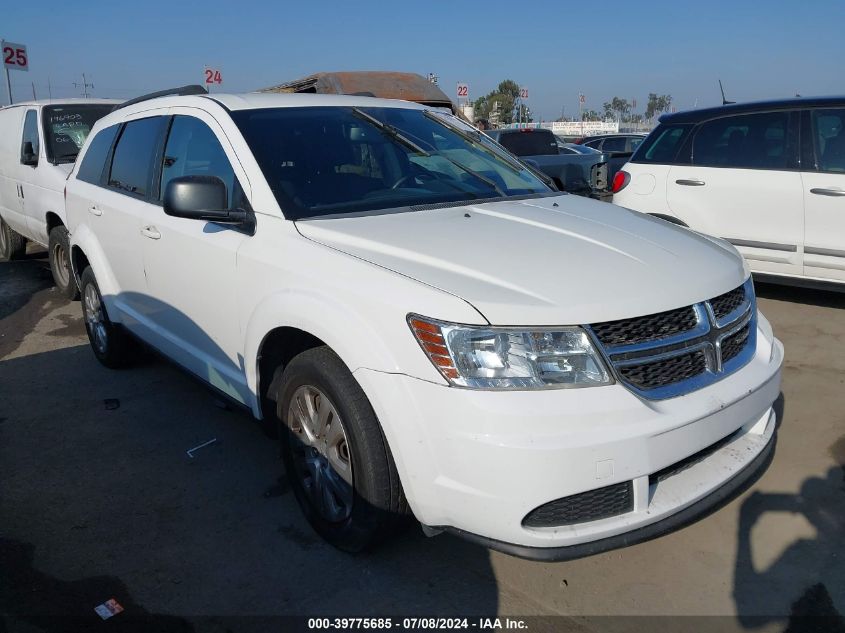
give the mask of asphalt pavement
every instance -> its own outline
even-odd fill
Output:
[[[66,302],[54,291],[44,254],[33,250],[25,261],[0,262],[0,615],[0,632],[73,630],[216,631],[286,630],[281,615],[339,616],[431,615],[486,617],[525,617],[530,631],[845,631],[845,432],[845,294],[758,285],[759,303],[786,348],[778,446],[771,467],[746,492],[703,520],[667,536],[631,547],[565,563],[536,563],[491,552],[448,535],[426,538],[416,526],[375,552],[351,557],[324,543],[306,524],[286,483],[277,448],[245,412],[227,407],[211,392],[167,362],[151,355],[135,367],[114,372],[99,365],[87,345],[79,302]],[[103,622],[93,608],[114,597],[125,611]],[[824,621],[801,618],[807,614],[828,616]],[[215,440],[189,456],[188,449]]]

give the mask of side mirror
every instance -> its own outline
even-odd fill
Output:
[[[170,216],[224,223],[240,224],[246,221],[250,215],[245,211],[240,209],[228,209],[228,200],[226,186],[222,180],[215,176],[194,175],[178,177],[169,181],[164,192],[163,203],[164,212]]]
[[[24,142],[21,153],[21,164],[29,166],[36,166],[38,162],[38,158],[34,151],[33,145],[31,141],[26,141],[28,142]]]

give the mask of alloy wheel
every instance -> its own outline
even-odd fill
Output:
[[[86,285],[83,295],[83,300],[84,314],[86,327],[91,335],[93,345],[100,354],[105,354],[107,347],[107,334],[105,316],[99,292],[93,284],[90,283]]]
[[[290,402],[286,423],[294,441],[293,454],[296,472],[311,503],[324,520],[334,523],[343,521],[351,515],[354,496],[352,463],[348,441],[340,415],[328,397],[319,388],[309,385],[297,387]]]

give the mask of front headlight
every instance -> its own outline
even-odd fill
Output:
[[[438,370],[452,385],[476,389],[525,390],[596,386],[611,384],[613,380],[586,332],[581,327],[527,328],[476,327],[441,322],[410,314],[407,322],[423,350]]]

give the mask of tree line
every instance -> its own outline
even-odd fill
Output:
[[[533,121],[530,109],[526,104],[519,102],[520,85],[513,80],[505,79],[491,92],[474,100],[474,114],[476,119],[486,119],[502,125],[518,121],[529,122]],[[596,121],[611,119],[626,123],[652,122],[655,117],[670,110],[673,96],[649,93],[644,112],[638,114],[634,112],[633,103],[626,99],[615,96],[609,101],[604,103],[602,113],[592,109],[585,110],[580,114],[583,121]]]

